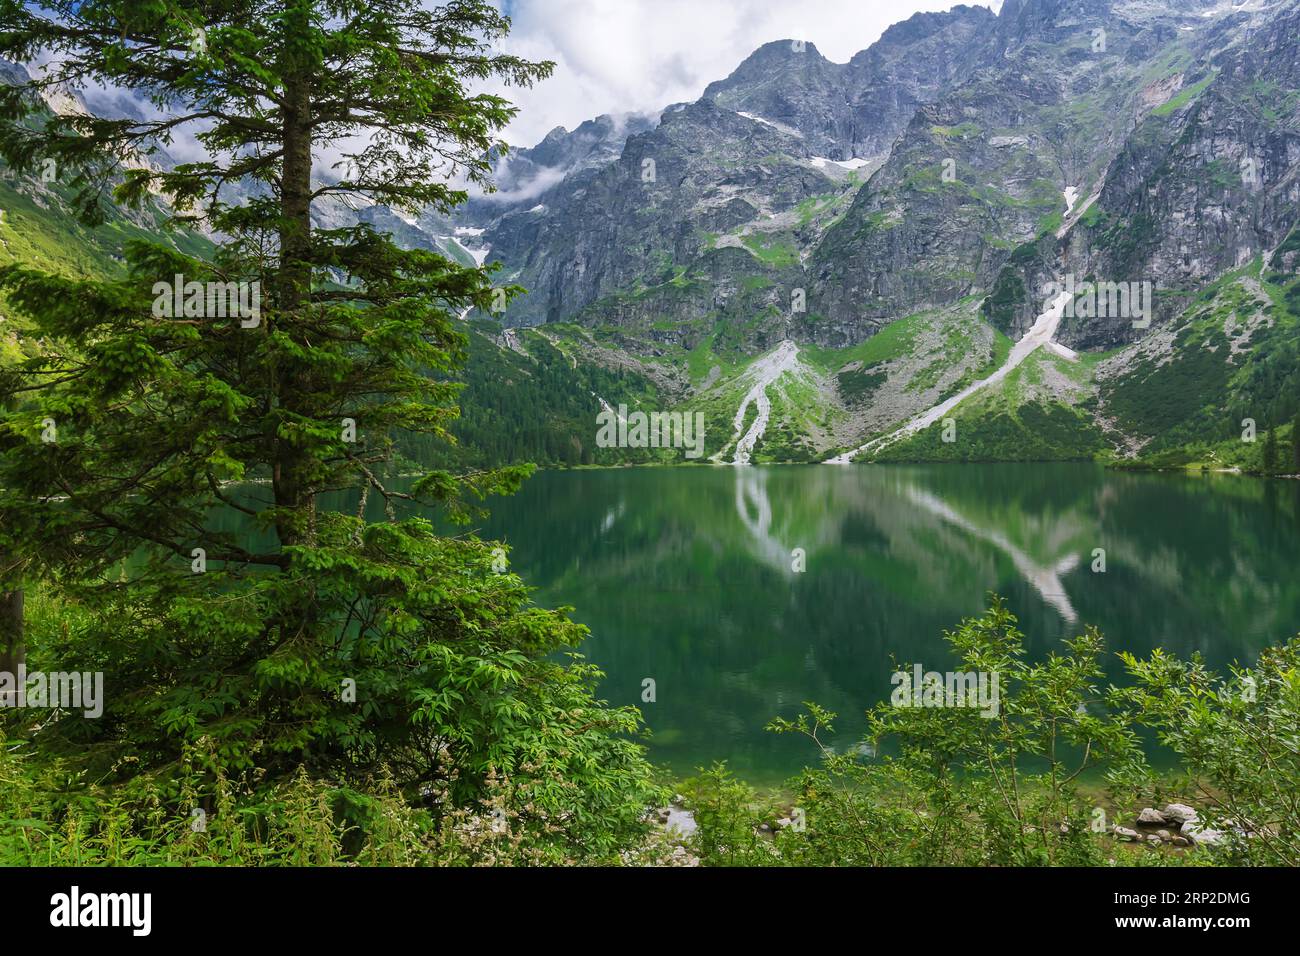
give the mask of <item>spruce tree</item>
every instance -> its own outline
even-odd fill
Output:
[[[556,776],[570,782],[537,801],[586,802],[552,808],[562,840],[576,827],[606,828],[580,842],[600,849],[611,828],[637,826],[648,792],[641,752],[615,735],[636,728],[634,712],[606,710],[591,698],[592,668],[554,664],[550,655],[584,635],[564,614],[533,608],[522,581],[501,572],[490,543],[436,535],[429,510],[464,519],[478,497],[516,489],[527,468],[397,479],[395,444],[405,434],[447,441],[467,341],[455,318],[466,309],[496,305],[490,274],[427,251],[402,249],[366,225],[320,229],[312,208],[335,202],[446,212],[465,198],[465,183],[486,184],[500,131],[515,112],[504,98],[474,90],[490,81],[524,86],[547,76],[551,68],[496,51],[510,23],[484,0],[457,0],[432,8],[416,0],[310,0],[142,3],[137,0],[55,0],[40,7],[0,0],[0,58],[50,65],[29,87],[0,90],[0,155],[19,171],[51,158],[76,189],[76,212],[93,225],[112,202],[143,208],[162,196],[180,227],[205,226],[218,240],[211,258],[191,258],[165,237],[125,247],[126,274],[108,281],[68,278],[17,265],[0,269],[0,287],[46,343],[42,353],[5,372],[0,397],[13,403],[0,424],[0,519],[47,588],[58,583],[77,612],[60,664],[105,672],[109,697],[103,719],[50,721],[37,735],[42,748],[86,763],[94,780],[169,774],[187,747],[210,747],[214,763],[279,779],[299,769],[351,780],[389,768],[410,794],[453,779],[457,800],[474,800],[493,769]],[[163,118],[111,119],[44,111],[38,93],[101,82],[150,100]],[[209,155],[171,167],[145,160],[186,131]],[[328,494],[352,494],[348,512],[324,506]],[[228,307],[236,291],[257,308]]]

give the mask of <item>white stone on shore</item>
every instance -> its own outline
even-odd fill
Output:
[[[1190,821],[1194,822],[1199,819],[1197,811],[1191,807],[1183,804],[1172,803],[1167,805],[1162,812],[1165,821],[1172,823],[1184,824]]]
[[[1216,845],[1223,841],[1225,834],[1221,831],[1201,827],[1194,821],[1190,821],[1182,825],[1181,834],[1192,841],[1196,845]]]

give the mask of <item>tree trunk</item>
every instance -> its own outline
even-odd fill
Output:
[[[284,109],[283,156],[280,188],[281,222],[279,235],[280,259],[275,284],[278,330],[301,342],[305,340],[301,318],[310,301],[312,239],[311,235],[312,143],[311,64],[292,61],[302,54],[289,53],[284,72]],[[279,441],[276,451],[273,478],[276,507],[285,512],[277,521],[277,530],[282,548],[309,542],[313,501],[310,457],[292,443]],[[311,392],[307,369],[284,369],[277,383],[277,400],[283,409],[297,415],[309,415],[307,403]],[[291,43],[301,43],[309,30],[306,7],[300,4],[286,16],[285,27]]]

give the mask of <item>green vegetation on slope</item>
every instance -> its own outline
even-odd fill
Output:
[[[1082,390],[1090,377],[1090,361],[1070,362],[1039,350],[996,386],[977,393],[962,403],[948,416],[956,425],[950,431],[943,420],[880,451],[875,460],[957,462],[1086,460],[1101,454],[1107,446],[1086,407],[1064,403],[1044,388],[1044,376],[1051,374]]]
[[[1176,449],[1239,439],[1248,420],[1254,421],[1259,432],[1288,423],[1300,409],[1300,278],[1262,273],[1258,261],[1249,268],[1232,273],[1205,290],[1174,326],[1172,352],[1148,357],[1138,351],[1138,361],[1102,388],[1102,398],[1108,413],[1116,417],[1122,429],[1149,441],[1143,453],[1153,455]]]

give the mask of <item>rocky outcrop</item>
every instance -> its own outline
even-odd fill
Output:
[[[703,97],[729,109],[753,114],[796,131],[815,154],[838,160],[875,157],[886,153],[920,106],[929,103],[991,59],[994,49],[988,38],[996,18],[986,7],[958,6],[945,13],[921,13],[890,27],[874,45],[854,56],[848,64],[834,64],[822,57],[813,44],[792,40],[775,41],[760,48],[726,79],[709,86]]]
[[[821,232],[808,229],[812,211],[800,205],[826,206],[857,184],[852,173],[885,152],[921,105],[989,58],[987,39],[993,16],[986,8],[960,7],[947,13],[919,15],[890,29],[875,45],[846,64],[829,63],[813,45],[784,40],[763,46],[725,80],[710,86],[698,103],[669,106],[656,127],[628,136],[616,161],[606,165],[585,161],[553,187],[537,193],[532,204],[514,203],[487,226],[483,239],[514,281],[530,291],[503,318],[509,324],[528,325],[572,319],[608,297],[632,294],[678,272],[691,271],[719,247],[751,248],[758,272],[782,265],[793,275],[787,286],[801,287],[802,262]],[[559,131],[523,159],[538,167],[568,139]],[[699,319],[714,310],[705,300],[685,317]],[[472,216],[482,219],[492,198],[472,204]],[[638,317],[663,322],[675,317],[644,311]],[[505,167],[514,182],[517,152]],[[635,320],[624,307],[618,315]]]
[[[1113,240],[1116,261],[1144,241],[1148,220],[1188,207],[1188,196],[1170,193],[1170,208],[1142,208],[1146,175],[1157,174],[1176,133],[1161,138],[1154,130],[1170,113],[1181,116],[1171,99],[1185,89],[1198,92],[1180,65],[1212,55],[1223,34],[1183,7],[1158,3],[1113,3],[1102,0],[1018,0],[1003,7],[996,29],[997,62],[918,111],[882,168],[861,191],[848,215],[825,237],[813,258],[816,309],[826,320],[824,341],[840,344],[856,341],[895,318],[972,294],[991,294],[998,308],[990,320],[1008,334],[1023,333],[1046,303],[1045,282],[1073,268],[1081,280],[1099,267],[1089,239],[1075,240],[1076,233],[1136,226]],[[1126,277],[1135,270],[1133,262],[1113,261],[1104,271]],[[1097,336],[1076,334],[1066,344],[1087,347]],[[1114,219],[1089,214],[1113,208]],[[1122,192],[1134,196],[1127,206],[1116,198]]]
[[[1131,107],[1132,125],[1092,191],[1056,235],[1043,235],[1008,258],[991,287],[985,311],[990,321],[1012,334],[1035,315],[1045,284],[1072,275],[1078,282],[1149,283],[1155,297],[1151,325],[1130,315],[1071,315],[1061,327],[1061,342],[1075,349],[1112,349],[1135,341],[1179,314],[1209,281],[1260,256],[1269,257],[1295,226],[1300,198],[1300,118],[1294,93],[1299,57],[1293,40],[1300,25],[1300,5],[1292,4],[1254,19],[1240,13],[1222,17],[1200,30],[1180,26],[1187,37],[1169,49],[1189,53],[1191,65],[1180,69],[1178,59],[1162,58],[1171,65],[1148,79]]]
[[[529,290],[505,318],[513,324],[531,325],[570,319],[606,296],[633,294],[676,279],[712,250],[719,234],[790,211],[809,198],[836,193],[836,180],[809,162],[810,154],[797,136],[705,101],[668,110],[658,128],[629,138],[618,163],[568,179],[562,188],[543,195],[536,207],[506,214],[484,236],[497,257],[509,266],[511,279]],[[752,270],[764,271],[764,248],[760,245]]]

